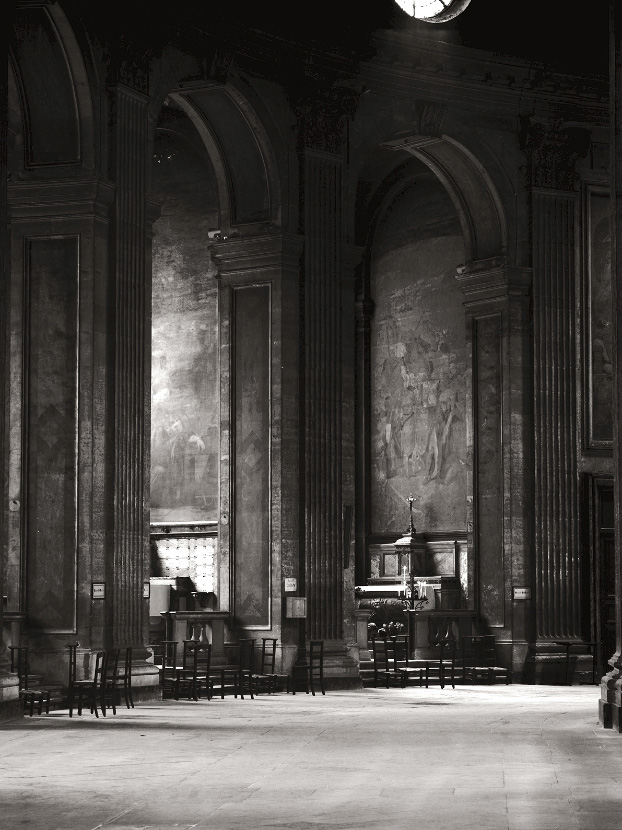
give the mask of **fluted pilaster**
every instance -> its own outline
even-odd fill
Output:
[[[611,669],[602,679],[599,706],[600,721],[603,726],[622,733],[622,547],[620,543],[622,536],[622,438],[621,429],[622,407],[622,175],[622,8],[616,0],[610,0],[610,99],[611,105],[610,142],[611,194],[613,329],[613,366],[614,384],[613,407],[613,455],[615,482],[615,602],[616,650],[613,655],[606,655]]]
[[[116,185],[115,224],[115,269],[113,282],[114,358],[114,426],[112,440],[113,477],[112,568],[113,599],[112,622],[112,637],[115,644],[142,644],[144,604],[142,582],[149,574],[145,571],[148,507],[146,502],[149,447],[146,424],[148,409],[150,332],[148,328],[147,312],[150,301],[150,276],[147,272],[146,186],[146,159],[148,115],[146,96],[119,84],[115,98],[114,170]]]
[[[576,200],[574,193],[535,190],[533,196],[533,225],[534,275],[533,298],[534,331],[535,511],[536,587],[537,593],[537,632],[540,639],[578,638],[581,634],[580,605],[581,598],[579,534],[578,526],[579,504],[577,455],[576,352],[576,316],[574,238]]]
[[[305,467],[305,539],[309,634],[311,638],[340,639],[342,630],[342,578],[341,515],[342,504],[341,483],[341,350],[342,346],[341,295],[342,245],[343,237],[342,194],[343,161],[340,157],[307,149],[305,156]]]
[[[9,274],[7,250],[7,119],[7,66],[5,60],[0,73],[0,111],[4,117],[0,117],[0,400],[7,401],[6,380],[8,373],[9,353],[7,341],[8,288]],[[3,638],[3,606],[6,538],[5,509],[0,510],[0,705],[4,702],[12,700],[17,701],[18,687],[15,676],[9,673],[9,661]],[[5,417],[6,407],[2,407],[0,414],[0,498],[4,506],[7,501],[6,485],[5,428]],[[6,32],[1,40],[5,44]]]

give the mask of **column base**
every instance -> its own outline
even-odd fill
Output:
[[[23,717],[23,704],[19,697],[19,681],[17,675],[7,672],[2,671],[0,674],[0,721],[4,721]]]
[[[614,662],[612,671],[603,677],[601,683],[601,698],[599,701],[599,720],[603,728],[611,729],[622,734],[622,663]]]
[[[352,689],[362,688],[362,683],[359,671],[359,663],[353,654],[357,646],[348,646],[342,641],[324,641],[324,685],[327,690]]]
[[[569,655],[564,647],[552,642],[542,641],[529,646],[528,652],[524,665],[523,682],[530,684],[557,685],[595,684],[593,675],[594,663],[594,655],[588,652],[587,645],[583,653],[572,651]]]

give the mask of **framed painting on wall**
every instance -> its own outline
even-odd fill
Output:
[[[611,272],[610,201],[608,188],[596,185],[587,185],[585,193],[585,223],[586,237],[584,343],[585,367],[584,421],[585,427],[585,449],[590,450],[611,450],[613,439],[613,392],[612,293]]]

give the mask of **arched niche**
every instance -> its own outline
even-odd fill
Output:
[[[417,135],[386,142],[362,173],[359,183],[356,238],[365,251],[359,294],[359,427],[358,464],[360,485],[357,515],[357,579],[375,578],[372,547],[395,540],[408,527],[408,496],[413,493],[415,526],[428,537],[456,545],[455,575],[460,575],[463,601],[473,607],[475,571],[470,539],[474,509],[474,464],[479,471],[485,461],[474,440],[474,410],[488,400],[484,393],[490,386],[491,430],[501,416],[503,391],[501,329],[494,328],[506,313],[500,305],[493,308],[493,333],[488,337],[486,326],[476,322],[478,344],[472,338],[470,311],[465,314],[463,277],[482,282],[483,297],[489,289],[486,274],[494,291],[506,281],[507,231],[502,202],[486,170],[468,150],[449,138]],[[494,443],[489,460],[496,474],[502,467],[502,448]]]
[[[465,245],[460,217],[443,183],[421,162],[409,164],[408,173],[388,188],[375,220],[368,253],[368,291],[374,305],[369,338],[369,449],[370,517],[372,534],[398,533],[407,527],[407,500],[411,491],[415,496],[416,527],[432,532],[465,530],[468,462],[467,425],[467,395],[468,358],[462,297],[455,279],[456,270],[465,260]]]
[[[508,241],[507,226],[503,204],[493,183],[485,168],[470,150],[447,134],[441,137],[414,135],[390,140],[382,144],[383,148],[397,153],[398,164],[410,156],[417,158],[430,169],[444,186],[455,207],[462,227],[465,249],[465,264],[468,268],[476,263],[503,257],[507,254]]]
[[[95,156],[93,110],[85,62],[74,33],[62,9],[58,4],[48,5],[21,5],[14,13],[9,45],[9,162],[12,178],[63,177],[79,175],[84,168],[93,169]]]
[[[265,159],[267,142],[250,109],[235,91],[216,84],[189,90],[180,87],[166,98],[155,129],[151,178],[153,194],[162,202],[161,215],[154,227],[152,315],[152,521],[216,521],[218,512],[219,372],[219,320],[217,271],[209,251],[214,242],[229,237],[249,237],[266,232],[278,210],[278,187]]]
[[[239,488],[235,473],[239,466],[230,453],[253,452],[252,446],[260,447],[249,466],[253,486],[261,479],[263,498],[269,498],[270,438],[271,281],[275,271],[266,276],[264,259],[256,255],[272,244],[280,209],[279,182],[270,160],[273,156],[268,139],[251,106],[233,86],[208,83],[182,83],[167,96],[155,127],[151,179],[153,195],[162,203],[161,215],[153,228],[151,522],[154,534],[171,525],[193,526],[198,535],[188,542],[189,566],[179,573],[175,552],[158,543],[159,568],[169,575],[189,576],[198,590],[215,591],[221,608],[235,605],[237,618],[247,625],[270,627],[270,550],[263,502],[249,505],[235,531],[242,535],[256,513],[263,526],[245,543],[229,536],[229,512],[235,513]],[[251,384],[261,375],[258,423],[249,440],[240,434],[240,419],[249,390],[240,379],[246,370]],[[216,265],[215,251],[223,247],[254,273],[223,278]],[[260,592],[260,608],[251,615],[244,610],[248,593]],[[244,551],[230,580],[229,551]],[[257,577],[249,580],[243,568],[259,567]],[[241,591],[240,582],[253,586]]]
[[[220,227],[225,233],[236,228],[241,235],[254,234],[275,221],[279,214],[279,183],[271,159],[272,155],[269,141],[261,123],[248,101],[231,85],[182,83],[169,97],[187,114],[208,150],[217,179],[219,192]]]

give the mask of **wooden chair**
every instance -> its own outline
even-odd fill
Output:
[[[134,704],[132,692],[132,647],[126,647],[124,657],[123,666],[117,668],[116,681],[120,684],[123,691],[124,698],[127,708],[134,708]]]
[[[45,705],[45,714],[49,713],[49,709],[51,697],[51,690],[34,685],[29,670],[29,648],[24,646],[10,646],[11,660],[11,671],[17,673],[19,681],[19,695],[24,704],[24,711],[28,711],[29,715],[33,716],[36,705],[38,715],[42,714]]]
[[[197,701],[201,695],[201,690],[205,688],[207,699],[211,698],[210,672],[211,668],[211,644],[192,640],[185,640],[182,662],[182,667],[176,670],[174,698],[178,701],[182,690],[187,690],[189,699]]]
[[[386,673],[389,669],[387,643],[385,638],[372,637],[372,649],[374,676],[374,685],[379,687],[379,681],[385,677]]]
[[[268,676],[270,680],[270,686],[269,691],[276,692],[279,687],[286,687],[288,678],[284,675],[280,675],[276,673],[276,651],[278,640],[277,638],[262,638],[262,643],[258,669],[260,675]]]
[[[452,618],[448,616],[428,621],[428,655],[425,659],[425,684],[427,689],[432,682],[438,682],[440,688],[444,688],[448,680],[455,689],[456,669],[456,640],[454,635]],[[436,654],[430,657],[430,651]]]
[[[77,652],[78,644],[72,644],[68,646],[69,652],[69,666],[68,699],[69,717],[73,717],[73,710],[77,700],[77,714],[81,715],[84,704],[89,705],[91,713],[99,718],[98,704],[101,694],[102,681],[106,658],[106,651],[96,651],[93,675],[90,679],[77,680]]]
[[[116,715],[116,702],[119,689],[118,682],[119,678],[118,673],[118,669],[120,654],[120,649],[110,649],[105,651],[105,656],[103,664],[99,694],[100,704],[103,716],[105,717],[107,708],[111,708],[114,715]]]
[[[463,675],[465,682],[470,678],[473,684],[479,681],[493,685],[498,679],[504,679],[506,684],[510,684],[510,670],[504,667],[499,666],[496,655],[496,640],[494,635],[464,635],[461,642]]]
[[[387,669],[383,672],[387,689],[392,685],[399,685],[402,689],[407,686],[409,679],[416,678],[420,687],[424,676],[424,667],[414,667],[409,664],[409,639],[407,635],[391,635],[386,640],[386,658]]]
[[[154,664],[160,668],[160,680],[162,687],[162,692],[163,698],[168,697],[173,697],[175,692],[176,671],[180,667],[177,662],[177,657],[178,641],[168,640],[164,640],[153,646]]]
[[[305,686],[305,691],[308,695],[309,689],[314,697],[316,685],[320,688],[322,695],[325,695],[323,671],[323,653],[324,641],[320,640],[311,640],[309,644],[309,664],[296,666],[292,681],[292,693],[296,694],[296,681],[298,677]]]
[[[263,653],[258,652],[258,647],[253,639],[242,639],[239,641],[240,653],[240,680],[242,690],[248,692],[252,698],[257,694],[263,691],[267,692],[271,692],[276,688],[272,674],[263,672]]]

